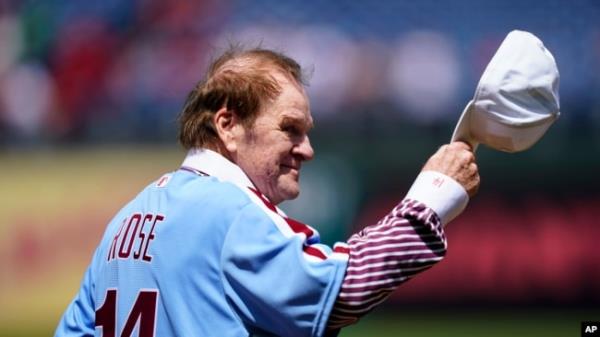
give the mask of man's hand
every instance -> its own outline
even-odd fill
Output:
[[[463,142],[457,141],[441,146],[435,154],[431,156],[424,166],[422,171],[436,171],[451,177],[464,187],[470,198],[476,194],[480,184],[480,179],[477,165],[475,162],[475,157],[470,146]]]

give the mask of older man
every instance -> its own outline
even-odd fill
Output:
[[[189,95],[181,117],[180,142],[189,151],[180,169],[164,175],[145,189],[119,212],[110,223],[86,273],[80,291],[65,313],[56,332],[56,336],[242,336],[319,336],[334,334],[378,305],[399,285],[443,258],[447,248],[442,226],[462,211],[479,186],[479,177],[473,154],[466,144],[458,142],[443,146],[429,159],[406,197],[380,221],[355,234],[345,243],[338,243],[332,249],[321,244],[316,230],[285,215],[276,205],[299,195],[299,180],[302,163],[315,155],[308,136],[313,122],[299,64],[284,55],[264,49],[241,50],[231,49],[212,64],[205,79]]]

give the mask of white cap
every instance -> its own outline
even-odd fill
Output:
[[[479,142],[492,148],[508,152],[522,151],[530,147],[539,140],[560,114],[558,87],[559,87],[559,73],[554,58],[539,39],[531,33],[516,30],[509,33],[486,68],[477,86],[474,98],[468,103],[461,116],[452,136],[452,141],[461,140],[469,143],[475,148]]]

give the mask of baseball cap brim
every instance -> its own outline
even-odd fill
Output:
[[[470,101],[463,111],[452,135],[452,141],[462,141],[471,145],[474,152],[480,143],[484,144],[491,148],[510,153],[523,151],[529,148],[537,142],[545,133],[552,123],[542,121],[524,126],[516,124],[511,125],[504,122],[498,121],[486,114],[478,114],[474,113],[476,107],[473,101]]]
[[[476,150],[479,143],[474,137],[471,131],[471,127],[470,123],[472,113],[474,106],[472,99],[466,106],[463,111],[461,115],[453,133],[451,141],[462,141],[469,144],[474,152]]]

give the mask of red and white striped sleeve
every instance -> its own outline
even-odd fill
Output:
[[[447,243],[443,226],[462,211],[468,201],[468,197],[460,185],[447,176],[434,172],[425,172],[420,174],[407,195],[395,208],[375,225],[368,226],[359,232],[351,236],[347,243],[349,254],[349,258],[345,276],[328,322],[328,329],[336,330],[353,323],[381,303],[401,284],[442,260],[446,253]]]

